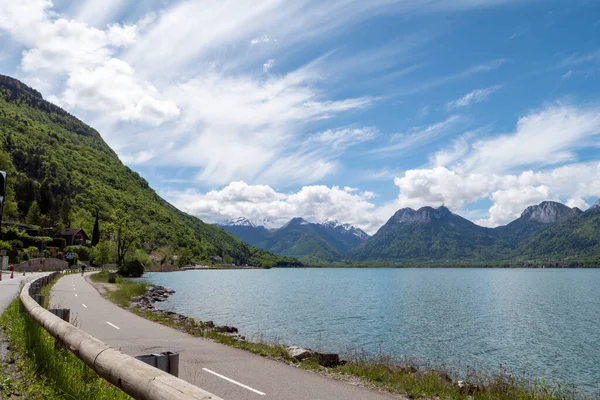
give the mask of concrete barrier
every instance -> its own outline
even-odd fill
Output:
[[[218,397],[195,386],[114,349],[82,330],[68,323],[45,309],[32,299],[30,289],[37,290],[50,281],[49,277],[43,277],[32,284],[28,283],[21,290],[20,299],[30,316],[57,340],[62,343],[72,352],[100,376],[136,399],[151,400],[223,400]]]

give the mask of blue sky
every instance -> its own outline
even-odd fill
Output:
[[[329,218],[357,225],[372,233],[399,208],[444,205],[481,225],[494,226],[510,222],[527,206],[552,199],[585,209],[596,201],[600,188],[600,3],[594,1],[486,0],[258,1],[19,0],[0,0],[0,73],[16,77],[41,91],[45,97],[96,128],[126,164],[143,175],[162,196],[184,210],[212,222],[240,216],[271,219],[281,223],[297,215],[316,222]]]

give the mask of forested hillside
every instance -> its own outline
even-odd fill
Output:
[[[4,208],[4,221],[20,222],[45,228],[82,227],[90,234],[98,211],[101,227],[106,225],[119,209],[144,227],[142,241],[151,247],[166,246],[190,254],[194,260],[207,260],[215,254],[229,261],[267,265],[297,264],[296,260],[277,256],[247,245],[230,233],[178,210],[157,195],[141,176],[124,165],[96,131],[58,107],[44,100],[39,93],[14,79],[0,75],[0,168],[9,174],[7,196]]]

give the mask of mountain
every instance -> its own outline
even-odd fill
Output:
[[[44,100],[39,92],[10,77],[0,75],[0,169],[8,172],[8,187],[4,211],[4,221],[26,222],[31,225],[58,227],[70,226],[83,228],[91,233],[96,211],[100,212],[100,227],[105,226],[117,209],[124,209],[129,216],[146,226],[143,242],[155,246],[167,246],[176,250],[187,248],[197,261],[207,261],[211,255],[221,255],[224,259],[244,263],[276,265],[300,265],[296,260],[280,257],[247,245],[230,233],[182,212],[161,198],[140,175],[123,165],[116,154],[104,141],[99,133],[59,107]]]
[[[531,237],[520,246],[518,253],[521,257],[534,258],[545,258],[567,260],[577,260],[577,261],[600,258],[600,199],[593,206],[584,212],[576,211],[574,217],[559,222],[551,225]]]
[[[228,220],[227,220],[217,225],[222,227],[229,226],[236,226],[259,227],[263,227],[268,230],[275,229],[279,226],[276,223],[267,218],[260,219],[256,220],[251,220],[245,217],[240,217]]]
[[[481,227],[453,213],[447,208],[443,206],[438,208],[424,207],[417,210],[405,208],[399,210],[370,238],[349,254],[357,261],[434,262],[461,261],[490,258],[499,251],[500,244],[492,229]]]
[[[536,234],[555,224],[560,224],[576,218],[584,212],[577,208],[571,208],[561,203],[550,201],[545,201],[537,205],[530,206],[526,208],[518,219],[505,226],[498,227],[494,229],[497,235],[507,241],[510,247],[516,248]]]
[[[236,236],[241,240],[251,245],[260,247],[260,244],[267,238],[269,231],[263,226],[258,225],[245,217],[238,217],[219,224],[220,227]]]
[[[312,262],[325,261],[337,261],[343,259],[348,252],[362,243],[368,236],[364,231],[348,224],[343,224],[333,220],[327,220],[321,224],[308,222],[302,218],[294,218],[278,229],[267,230],[264,226],[260,226],[244,217],[228,221],[221,226],[241,239],[248,243],[275,253]]]
[[[559,261],[572,260],[581,261],[600,258],[600,200],[593,206],[584,212],[577,208],[570,208],[560,203],[548,201],[526,208],[518,219],[506,225],[491,229],[479,226],[451,212],[445,207],[436,208],[424,207],[418,210],[406,208],[397,211],[379,231],[360,246],[350,252],[349,256],[358,261],[378,261],[412,263],[438,263],[551,260]]]
[[[321,225],[328,227],[341,234],[346,234],[356,236],[360,240],[365,240],[370,237],[368,234],[359,228],[353,226],[349,224],[342,224],[336,220],[332,220],[326,219]]]

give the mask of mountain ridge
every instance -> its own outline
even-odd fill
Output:
[[[266,251],[249,246],[227,232],[179,210],[158,195],[140,175],[123,164],[97,131],[59,107],[46,101],[39,92],[11,77],[0,75],[0,142],[4,145],[0,150],[0,168],[9,174],[3,219],[46,227],[78,226],[91,233],[96,211],[100,217],[102,226],[106,226],[117,209],[122,209],[146,227],[143,241],[151,246],[169,246],[177,250],[187,249],[198,262],[208,262],[211,255],[219,255],[230,262],[271,265],[301,265],[295,260],[270,254]]]

